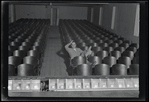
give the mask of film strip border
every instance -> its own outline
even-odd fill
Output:
[[[109,78],[105,77],[107,78],[81,78],[83,79],[77,78],[53,78],[44,80],[38,79],[9,79],[8,82],[8,91],[17,92],[32,92],[36,91],[40,92],[45,91],[104,91],[121,90],[139,90],[139,79],[138,77],[134,77],[118,78]]]

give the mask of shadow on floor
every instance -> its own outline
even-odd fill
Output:
[[[60,51],[59,49],[58,53],[57,51],[56,53],[57,55],[64,59],[65,67],[66,65],[66,70],[69,76],[72,76],[72,69],[74,68],[70,67],[70,64],[69,55],[65,50],[63,46]]]

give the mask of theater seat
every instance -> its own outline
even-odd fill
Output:
[[[104,50],[102,51],[98,51],[96,55],[100,57],[102,60],[103,58],[108,56],[108,52]]]
[[[121,52],[119,51],[111,51],[110,54],[110,56],[114,56],[116,59],[120,59],[118,58],[121,57]]]
[[[76,56],[78,57],[74,57],[71,61],[71,64],[76,67],[77,66],[81,64],[85,64],[86,62],[86,58],[81,56]]]
[[[80,64],[82,65],[78,65],[76,69],[77,71],[77,76],[88,76],[92,75],[92,67],[88,64]]]
[[[103,63],[109,65],[111,68],[115,63],[116,65],[116,58],[112,56],[108,56],[103,59]]]
[[[10,65],[14,65],[16,68],[21,62],[21,58],[16,56],[9,56],[8,61],[9,66]]]
[[[131,61],[134,57],[134,55],[133,51],[124,51],[122,54],[122,56],[125,56],[131,58]]]
[[[27,56],[23,58],[24,65],[25,64],[30,64],[34,66],[34,67],[38,65],[38,61],[37,57],[29,56]]]
[[[100,47],[92,47],[91,49],[94,53],[95,56],[97,52],[102,50],[102,48]]]
[[[112,71],[112,75],[127,75],[127,69],[126,65],[122,64],[115,64],[114,66],[113,64]]]
[[[126,66],[128,69],[131,64],[131,59],[132,58],[123,56],[118,59],[118,64],[122,64],[126,65]]]
[[[17,70],[18,74],[16,75],[21,76],[34,76],[34,70],[33,65],[29,64],[20,64],[17,69],[18,71]]]
[[[109,75],[110,73],[110,66],[106,64],[98,64],[94,67],[94,71],[95,75]]]

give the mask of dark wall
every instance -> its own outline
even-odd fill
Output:
[[[22,18],[38,18],[45,19],[46,17],[46,6],[42,5],[16,5],[16,20]]]
[[[115,4],[111,4],[95,7],[94,8],[94,12],[93,23],[99,25],[99,10],[101,6],[103,9],[102,18],[102,22],[101,26],[111,31],[112,32],[113,32],[126,38],[127,39],[137,43],[139,43],[139,37],[135,36],[134,37],[134,33],[140,33],[137,31],[134,32],[135,26],[136,12],[136,8],[138,4],[134,4],[130,3],[126,4],[122,3],[124,4],[113,3]],[[113,6],[117,7],[116,8],[115,18],[114,25],[114,29],[111,29],[112,13]],[[89,18],[89,15],[88,16]]]
[[[90,21],[91,21],[91,7],[88,7],[87,12],[87,20]]]
[[[99,6],[95,6],[97,7],[94,7],[93,12],[93,23],[98,25],[99,23]]]
[[[53,6],[53,8],[59,8],[59,18],[62,19],[86,19],[87,21],[87,7],[82,7],[68,6]]]
[[[39,18],[46,19],[44,18],[50,19],[51,15],[50,17],[51,8],[50,6],[40,5],[16,5],[16,19],[25,18]],[[59,19],[87,19],[87,7],[83,7],[67,6],[53,6],[53,8],[58,8],[59,10]]]

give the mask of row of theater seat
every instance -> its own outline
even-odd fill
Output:
[[[9,76],[32,76],[39,75],[40,73],[40,69],[42,61],[45,47],[46,37],[48,30],[48,28],[50,24],[49,20],[45,20],[29,19],[23,19],[16,21],[18,24],[15,29],[16,31],[9,35],[9,43],[8,47],[9,53],[8,61],[9,71],[8,69]],[[21,28],[18,26],[20,26],[19,21],[21,24]]]
[[[116,60],[116,58],[111,56],[105,57],[104,60],[101,60],[100,57],[96,56],[89,57],[88,61],[91,63],[94,63],[96,61],[95,65],[93,66],[87,63],[87,61],[85,57],[79,56],[80,57],[75,57],[72,61],[73,66],[75,66],[73,72],[74,75],[81,75],[85,76],[92,75],[138,75],[139,73],[139,64],[135,64],[127,65],[123,64],[120,62],[117,63]],[[125,63],[129,63],[131,62],[127,62]]]
[[[102,66],[102,65],[102,64],[106,64],[111,68],[114,66],[119,66],[119,70],[123,71],[123,69],[121,67],[125,66],[126,68],[124,69],[128,69],[131,71],[127,71],[125,70],[126,73],[131,74],[138,74],[139,68],[139,46],[138,44],[126,39],[125,38],[111,32],[99,26],[100,27],[98,27],[91,23],[85,20],[60,20],[60,27],[61,33],[65,42],[65,44],[71,42],[69,41],[73,40],[76,42],[77,46],[83,50],[87,49],[90,46],[92,46],[92,49],[91,49],[94,53],[92,60],[95,61]],[[81,63],[84,67],[84,69],[86,65],[83,65],[87,63],[76,61],[78,65],[74,65],[80,67],[83,69],[81,65]],[[90,71],[86,71],[85,69],[82,71],[92,73]],[[118,73],[114,73],[118,75],[121,73],[119,72]],[[80,58],[75,58],[73,59],[77,60]],[[100,68],[98,66],[99,70],[103,69],[100,67]],[[89,75],[91,74],[87,74],[85,75]],[[104,66],[106,66],[107,65],[103,65]],[[80,75],[82,75],[81,74],[77,74]],[[79,70],[78,73],[80,72]],[[99,71],[94,71],[97,72]],[[131,69],[132,67],[132,71]],[[83,72],[82,73],[83,76]]]

